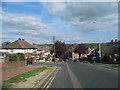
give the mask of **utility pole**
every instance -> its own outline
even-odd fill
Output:
[[[53,46],[54,56],[55,58],[55,36],[53,36]]]
[[[101,30],[99,22],[98,21],[99,33],[99,60],[101,64]]]

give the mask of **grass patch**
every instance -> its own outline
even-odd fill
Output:
[[[120,68],[120,65],[114,65],[111,67]]]
[[[7,88],[11,87],[11,83],[18,83],[22,81],[26,81],[26,78],[30,78],[29,77],[37,75],[38,73],[44,71],[44,70],[49,68],[45,67],[40,67],[42,68],[38,68],[34,70],[32,70],[26,73],[20,74],[7,80],[3,81],[2,89],[3,88]]]
[[[91,63],[87,61],[85,63],[89,64]]]
[[[62,63],[62,61],[55,61],[55,63]]]
[[[102,65],[104,63],[92,63],[95,65]]]
[[[53,67],[53,65],[48,65],[48,67]]]
[[[2,88],[9,88],[13,86],[9,83],[6,83],[2,85]]]

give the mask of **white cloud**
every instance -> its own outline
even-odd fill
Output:
[[[17,35],[22,37],[26,36],[31,38],[31,37],[35,39],[37,38],[40,41],[48,42],[52,42],[51,40],[53,35],[55,35],[58,41],[59,40],[67,42],[77,42],[85,40],[86,39],[79,38],[80,35],[79,34],[75,32],[76,33],[62,32],[58,30],[58,29],[54,27],[54,28],[49,25],[46,24],[34,17],[24,16],[18,16],[13,14],[7,13],[4,12],[3,15],[2,21],[3,25],[3,29],[6,29],[4,30],[3,31],[3,35],[2,39],[12,39],[8,37],[10,37],[15,38]],[[73,37],[74,34],[77,37]],[[10,35],[12,36],[7,36]]]
[[[109,2],[91,2],[93,3],[89,2],[84,2],[74,3],[76,2],[70,3],[72,2],[67,3],[61,2],[63,3],[43,3],[44,6],[47,10],[50,15],[58,16],[59,17],[63,20],[64,20],[68,21],[71,25],[73,27],[80,30],[85,31],[92,31],[96,29],[95,25],[91,23],[95,20],[96,20],[101,23],[101,26],[103,23],[103,28],[108,28],[108,29],[113,27],[117,27],[117,20],[118,20],[117,16],[118,12],[118,8],[117,3]]]
[[[86,32],[95,31],[93,30],[98,30],[98,28],[96,24],[91,22],[93,22],[95,20],[98,22],[100,22],[101,27],[105,29],[102,30],[116,29],[117,25],[117,15],[116,10],[117,12],[117,7],[115,3],[75,3],[55,3],[51,2],[53,3],[42,3],[46,9],[49,15],[56,16],[60,18],[62,20],[56,20],[53,22],[48,24],[43,23],[42,20],[35,17],[25,16],[20,16],[9,13],[3,12],[3,29],[6,29],[5,31],[3,30],[3,33],[6,35],[10,34],[11,35],[25,35],[29,37],[31,37],[40,41],[52,42],[51,40],[53,35],[55,35],[58,41],[59,40],[67,42],[82,42],[97,41],[97,39],[95,39],[84,36],[80,33],[76,32],[72,33],[68,32],[64,32],[60,31],[61,30],[56,27],[53,27],[58,25],[54,25],[55,23],[59,25],[63,25],[63,24],[67,26],[67,25],[74,29],[80,30]],[[62,21],[66,21],[62,24],[61,23]],[[67,24],[65,23],[69,23],[69,25]],[[6,37],[8,37],[7,35]],[[4,37],[5,39],[5,36]]]

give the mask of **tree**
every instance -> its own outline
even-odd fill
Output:
[[[5,41],[7,42],[3,42],[2,45],[3,46],[5,46],[11,43],[12,42]]]
[[[55,55],[56,57],[61,59],[65,58],[65,54],[67,50],[67,47],[65,43],[60,41],[56,41],[55,44]]]
[[[87,49],[84,45],[80,44],[79,44],[75,47],[74,52],[79,54],[79,59],[81,55],[82,54],[86,54],[87,53]]]

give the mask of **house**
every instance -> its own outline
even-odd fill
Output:
[[[19,37],[19,39],[7,45],[2,47],[2,49],[0,49],[0,52],[4,52],[11,53],[11,54],[14,53],[31,53],[37,51],[37,48],[32,45],[23,39],[20,39]]]
[[[92,51],[94,51],[94,49],[89,48],[88,47],[87,52],[86,54],[81,54],[80,58],[81,56],[81,58],[86,57],[87,57],[87,56],[92,54]],[[79,54],[74,52],[72,52],[72,58],[79,58]]]
[[[112,41],[107,44],[111,44],[111,45],[116,47],[120,47],[120,40],[114,39],[116,40],[110,40]]]
[[[43,56],[41,57],[46,57],[51,54],[49,49],[47,48],[41,48],[40,46],[36,45],[33,46],[37,48],[37,54],[41,54]]]

